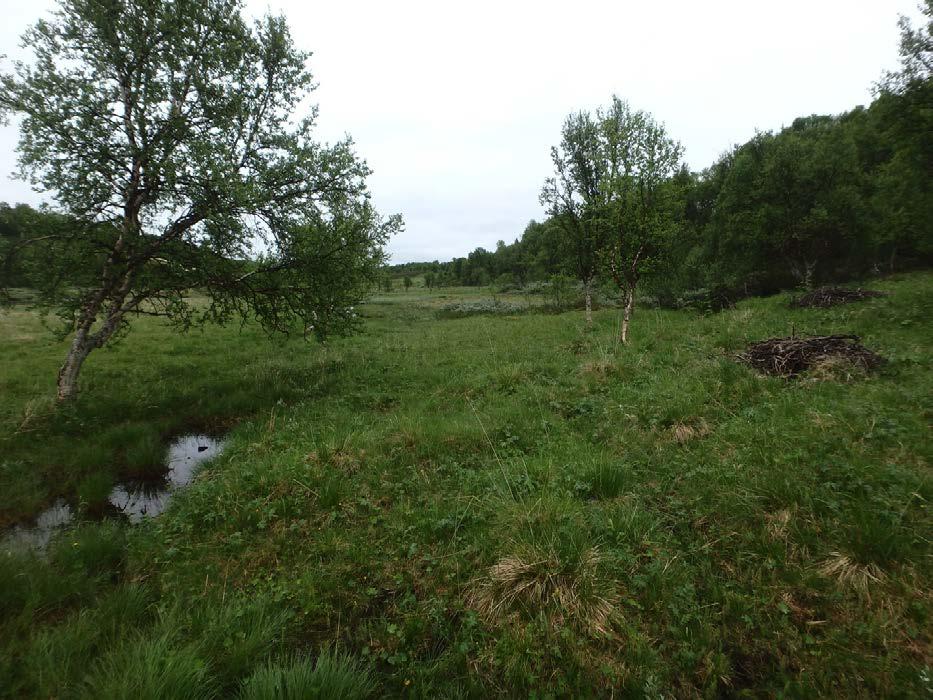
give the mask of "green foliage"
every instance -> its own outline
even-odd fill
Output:
[[[674,308],[694,290],[710,290],[709,308],[724,308],[737,299],[810,285],[927,266],[933,259],[931,167],[933,160],[930,59],[933,10],[927,0],[922,8],[926,22],[915,29],[907,18],[900,19],[902,67],[877,84],[873,104],[838,115],[813,115],[799,118],[780,132],[763,132],[728,152],[699,174],[676,169],[678,149],[648,115],[632,110],[617,97],[606,110],[571,114],[563,125],[561,146],[552,150],[555,172],[541,192],[549,217],[545,222],[531,221],[514,244],[500,243],[494,252],[479,248],[467,256],[444,263],[410,263],[397,269],[431,273],[434,286],[481,285],[490,280],[522,286],[565,273],[584,281],[616,273],[631,272],[637,251],[642,251],[634,277],[644,276],[639,285],[665,308]],[[653,174],[638,166],[639,160],[652,163]]]
[[[192,610],[182,602],[166,614],[163,626],[184,630],[189,638],[196,639],[199,651],[206,658],[211,660],[211,668],[227,689],[232,689],[235,679],[243,678],[283,640],[289,628],[289,614],[264,596],[253,599],[235,598],[224,601],[219,605]]]
[[[165,445],[160,435],[149,426],[142,424],[137,425],[127,425],[120,438],[121,444],[116,445],[117,451],[123,453],[127,474],[140,477],[159,475],[165,472]]]
[[[895,93],[903,93],[929,82],[933,68],[933,1],[923,0],[918,6],[925,18],[925,26],[914,28],[907,17],[902,15],[898,23],[901,34],[899,52],[901,59],[901,70],[894,72],[888,72],[878,87],[880,91]]]
[[[44,626],[31,640],[26,658],[27,676],[34,684],[32,695],[50,697],[60,694],[62,688],[73,689],[81,683],[99,652],[127,637],[133,638],[137,628],[148,624],[151,618],[149,593],[144,587],[131,585],[102,594],[96,607],[89,607],[81,610],[64,624]]]
[[[683,150],[680,144],[668,136],[664,128],[647,113],[631,109],[627,103],[614,96],[609,107],[597,113],[600,135],[597,168],[601,173],[596,215],[607,230],[608,247],[603,252],[613,280],[632,297],[638,281],[645,273],[654,271],[663,261],[677,227],[675,216],[677,200],[672,178],[679,168]]]
[[[615,498],[623,494],[631,479],[631,473],[625,464],[616,462],[606,462],[599,460],[581,472],[582,480],[575,485],[575,490],[582,495],[597,498]]]
[[[113,477],[107,470],[92,472],[77,484],[76,495],[79,503],[88,511],[94,513],[102,513],[107,504],[110,493],[113,487]]]
[[[866,249],[861,174],[856,145],[848,129],[833,119],[812,117],[795,121],[793,126],[776,135],[762,134],[749,144],[737,150],[716,202],[716,213],[712,220],[717,248],[712,254],[724,271],[729,270],[725,283],[733,288],[756,269],[764,269],[767,262],[801,285],[812,287],[820,265],[829,268],[822,278],[832,277],[832,266],[842,260],[864,260]]]
[[[588,112],[583,111],[570,115],[563,121],[561,145],[550,150],[555,173],[545,181],[539,200],[546,208],[552,222],[561,230],[562,236],[558,239],[562,257],[566,259],[569,268],[588,290],[599,272],[599,258],[606,241],[607,231],[600,223],[598,206],[605,195],[606,181],[612,176],[604,167],[600,137],[599,115],[595,118]]]
[[[559,273],[550,276],[544,292],[548,303],[558,310],[564,310],[571,302],[574,297],[576,291],[573,279],[566,275]]]
[[[63,334],[74,333],[74,342],[60,377],[59,399],[73,397],[78,372],[87,354],[119,337],[133,314],[164,315],[180,328],[203,323],[255,318],[269,331],[292,332],[301,327],[321,338],[350,331],[359,323],[351,308],[367,294],[383,261],[382,244],[402,225],[399,216],[381,219],[371,206],[365,183],[369,170],[353,153],[351,140],[323,146],[312,139],[313,115],[297,120],[295,110],[314,87],[304,53],[295,48],[283,18],[269,16],[251,26],[242,16],[241,0],[172,4],[133,0],[104,4],[82,0],[63,0],[52,20],[39,22],[24,35],[24,45],[33,52],[33,64],[16,63],[14,72],[0,77],[0,109],[21,116],[20,164],[23,174],[54,195],[67,216],[50,228],[17,224],[18,240],[5,235],[2,249],[7,286],[27,273],[42,306],[63,318]],[[209,303],[192,305],[187,294],[192,287],[205,291]],[[22,266],[14,257],[29,252]]]
[[[69,571],[83,572],[92,577],[99,577],[105,580],[118,578],[122,572],[126,557],[126,533],[118,524],[110,522],[82,525],[69,532],[68,536],[59,538],[52,544],[50,556],[55,565]]]

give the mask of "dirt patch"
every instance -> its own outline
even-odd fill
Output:
[[[860,338],[855,335],[832,335],[828,336],[773,338],[750,344],[745,352],[738,355],[738,359],[763,373],[787,377],[793,377],[812,369],[831,363],[845,362],[867,371],[878,367],[885,362],[884,358],[869,350],[859,343]]]
[[[802,296],[792,299],[789,305],[792,308],[827,308],[838,305],[887,295],[883,292],[863,289],[850,289],[838,287],[822,287],[807,293]]]

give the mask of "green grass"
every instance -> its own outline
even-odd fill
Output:
[[[328,700],[335,698],[350,700],[362,700],[372,695],[375,686],[369,669],[349,656],[339,655],[328,651],[323,653],[314,660],[299,658],[293,659],[283,664],[271,663],[254,671],[245,681],[238,697],[242,700],[267,700],[271,698],[286,700]]]
[[[933,275],[922,272],[873,283],[890,296],[826,310],[788,310],[786,295],[750,301],[717,315],[639,309],[634,316],[629,347],[617,346],[618,311],[600,310],[589,333],[578,311],[438,318],[442,306],[494,298],[490,290],[409,290],[376,296],[364,309],[366,333],[320,346],[268,340],[251,326],[178,335],[147,318],[118,347],[90,356],[76,406],[55,413],[49,399],[64,346],[49,339],[35,315],[21,309],[0,316],[0,523],[28,518],[59,496],[75,505],[97,503],[111,481],[151,470],[168,438],[181,433],[231,431],[228,446],[159,518],[131,529],[86,518],[52,544],[47,557],[9,555],[0,568],[0,692],[15,697],[153,696],[262,697],[281,692],[416,697],[562,696],[922,696],[932,691],[930,418],[933,383],[928,305]],[[792,333],[853,333],[890,361],[876,374],[823,372],[792,381],[760,376],[731,359],[748,341]],[[494,295],[503,301],[532,306],[519,295]]]

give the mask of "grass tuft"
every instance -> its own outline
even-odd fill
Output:
[[[375,689],[374,679],[369,668],[350,656],[331,651],[325,651],[312,662],[310,658],[296,657],[283,663],[269,663],[254,672],[244,681],[238,697],[243,700],[326,700],[339,698],[343,700],[361,700],[371,695]]]
[[[113,486],[112,476],[107,471],[96,471],[83,478],[77,485],[76,492],[81,508],[92,515],[98,516],[104,513],[109,503],[109,496]]]
[[[609,635],[611,631],[611,620],[616,611],[618,599],[601,570],[603,557],[597,546],[582,551],[576,559],[563,558],[554,548],[543,549],[524,547],[518,553],[502,558],[488,570],[486,576],[475,583],[471,598],[472,603],[489,621],[498,622],[517,612],[533,617],[544,615],[555,625],[570,624],[593,634]]]
[[[208,700],[217,696],[216,685],[207,665],[193,646],[178,646],[170,636],[159,636],[151,638],[142,637],[127,641],[94,665],[88,674],[81,689],[81,697],[96,700],[100,698],[124,698],[136,700],[163,700],[167,698],[184,698],[188,700]]]
[[[883,583],[887,577],[876,563],[861,564],[844,554],[837,552],[831,552],[828,558],[819,566],[818,570],[821,575],[833,579],[840,585],[854,590],[861,595],[870,599],[870,585]]]

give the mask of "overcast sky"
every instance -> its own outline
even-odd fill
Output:
[[[314,98],[320,108],[319,133],[322,140],[336,140],[348,132],[374,172],[370,182],[377,208],[386,213],[402,212],[407,228],[389,243],[392,261],[443,260],[518,237],[530,219],[543,217],[537,194],[550,171],[549,148],[558,142],[561,123],[567,112],[604,105],[614,93],[665,123],[670,133],[684,144],[689,167],[699,171],[732,145],[746,141],[758,130],[778,129],[800,115],[840,112],[871,101],[871,87],[883,70],[898,67],[898,14],[919,18],[915,0],[696,0],[520,2],[316,2],[305,0],[246,0],[249,13],[285,13],[299,47],[313,52],[310,65],[319,85]],[[22,58],[18,45],[22,31],[55,5],[50,0],[4,1],[4,21],[0,27],[0,53]],[[52,200],[9,176],[15,167],[16,123],[0,128],[0,201],[38,203]]]

